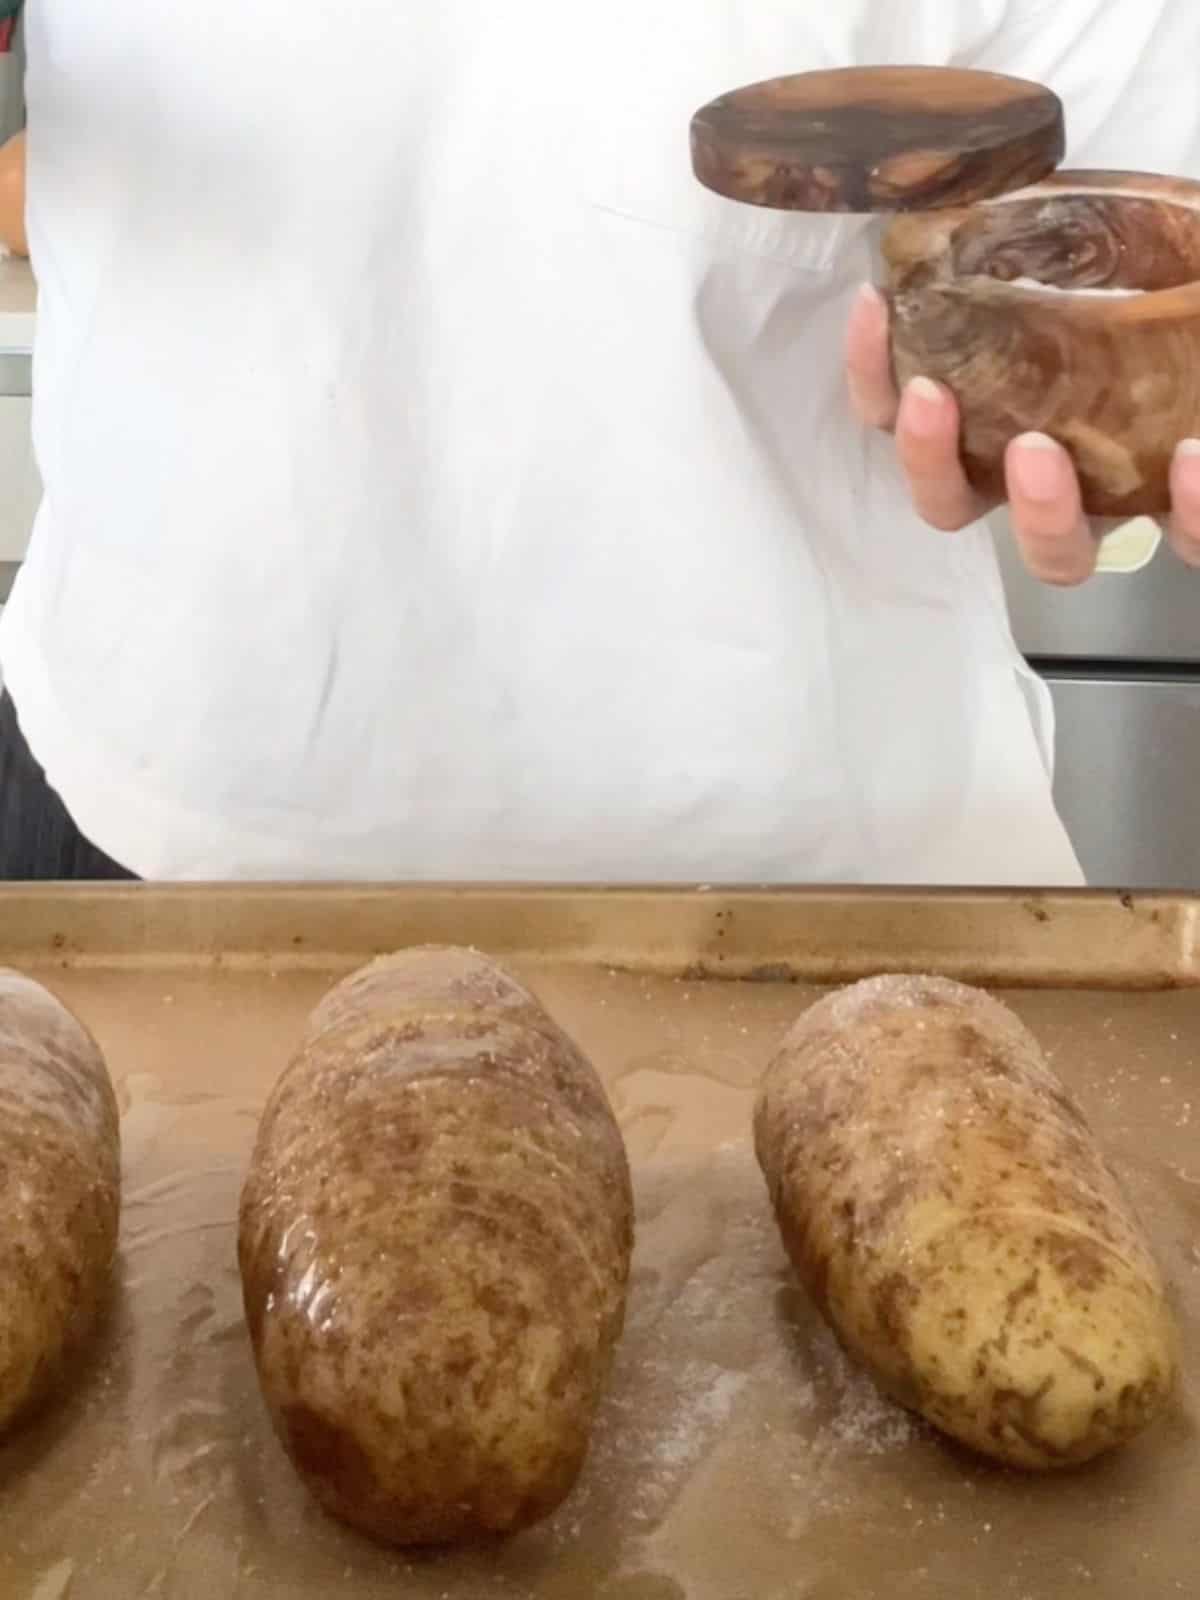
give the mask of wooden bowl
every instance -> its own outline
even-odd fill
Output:
[[[1174,448],[1183,437],[1200,437],[1200,183],[1135,172],[1060,172],[1027,189],[979,204],[895,219],[884,240],[896,379],[901,384],[920,374],[939,381],[954,393],[962,411],[964,460],[971,482],[988,496],[1002,494],[1004,448],[1026,430],[1046,432],[1068,448],[1079,472],[1087,512],[1107,516],[1159,515],[1169,510],[1169,471]]]

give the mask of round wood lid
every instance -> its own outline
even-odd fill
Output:
[[[1044,178],[1058,166],[1065,152],[1064,110],[1058,96],[1040,85],[993,73],[938,67],[888,66],[823,71],[778,78],[729,92],[698,111],[691,124],[693,170],[704,185],[727,198],[782,210],[861,213],[930,210],[972,203],[1012,191]]]

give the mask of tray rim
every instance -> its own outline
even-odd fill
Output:
[[[1089,889],[934,888],[586,883],[64,883],[0,883],[0,963],[79,966],[348,966],[408,943],[473,944],[503,958],[579,963],[684,978],[840,984],[881,971],[934,972],[996,986],[1160,990],[1200,986],[1200,896],[1162,891],[1135,893]]]

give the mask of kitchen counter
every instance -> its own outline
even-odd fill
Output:
[[[12,256],[0,259],[0,355],[27,355],[32,352],[36,317],[36,288],[29,262]]]

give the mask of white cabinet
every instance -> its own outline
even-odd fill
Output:
[[[19,562],[25,554],[40,497],[41,487],[33,456],[30,432],[30,401],[28,397],[0,395],[0,563]]]
[[[41,484],[34,461],[31,437],[31,355],[35,330],[36,292],[29,263],[10,258],[0,261],[0,601],[6,596],[14,566],[24,558],[41,494]]]

